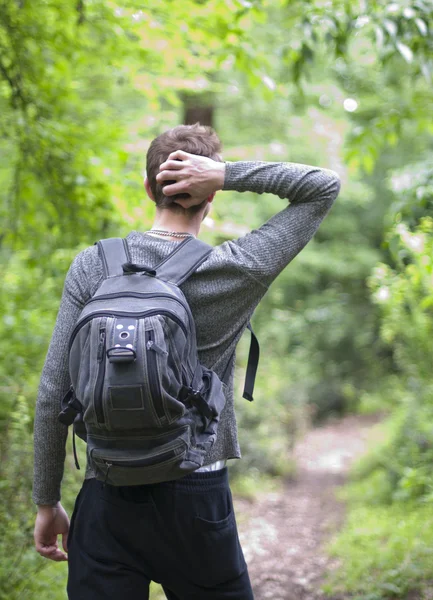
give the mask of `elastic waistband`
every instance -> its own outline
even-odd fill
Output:
[[[216,471],[202,472],[195,472],[176,480],[158,483],[133,486],[116,486],[106,485],[94,478],[86,480],[85,483],[93,481],[94,485],[98,486],[103,493],[129,500],[147,497],[147,494],[153,490],[160,489],[168,489],[173,491],[177,490],[190,493],[201,493],[227,487],[229,483],[228,478],[228,467]]]
[[[228,484],[228,468],[225,467],[217,471],[197,472],[187,475],[177,480],[165,482],[156,485],[173,489],[184,490],[190,492],[201,492],[227,486]]]

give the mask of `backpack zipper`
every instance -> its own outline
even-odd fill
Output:
[[[155,292],[112,292],[109,294],[102,294],[99,296],[93,296],[83,305],[85,306],[99,300],[110,300],[113,298],[125,298],[123,297],[132,298],[170,298],[170,300],[174,300],[180,304],[183,308],[188,309],[188,307],[180,300],[171,294],[167,294]]]
[[[125,297],[129,297],[142,299],[149,298],[167,298],[176,302],[187,312],[190,323],[194,322],[191,311],[188,305],[184,303],[178,298],[172,295],[168,294],[161,293],[129,292],[115,292],[111,293],[105,294],[99,296],[95,296],[91,298],[86,302],[84,306],[96,301],[113,299]],[[185,336],[187,332],[184,330]]]
[[[141,313],[116,311],[99,311],[88,315],[77,324],[72,333],[69,344],[69,351],[70,351],[76,336],[83,326],[94,318],[99,317],[109,317],[124,316],[134,318],[140,318],[157,315],[166,315],[178,324],[187,338],[187,334],[186,327],[178,317],[172,311],[155,309],[153,310],[145,311]]]
[[[135,460],[128,458],[122,459],[124,458],[119,457],[115,459],[109,458],[105,458],[102,456],[97,456],[93,457],[93,451],[91,457],[94,459],[103,461],[109,469],[114,466],[121,467],[139,467],[152,466],[180,455],[177,451],[181,446],[184,446],[183,441],[174,447],[161,453],[153,454],[147,457]]]
[[[103,401],[102,397],[103,393],[103,384],[105,375],[106,359],[105,355],[106,343],[106,317],[101,323],[99,331],[99,338],[97,354],[97,360],[99,364],[97,378],[94,393],[94,403],[95,411],[98,423],[102,424],[105,423],[105,417],[103,409]]]
[[[104,352],[106,344],[105,342],[106,338],[106,319],[104,319],[104,320],[100,327],[99,334],[99,338],[97,354],[97,358],[98,362],[101,362],[104,355]]]
[[[146,343],[148,380],[151,396],[154,402],[155,409],[158,417],[161,420],[166,417],[162,401],[160,387],[158,384],[158,370],[156,353],[151,349],[155,341],[154,330],[148,330],[145,334]]]
[[[163,298],[167,298],[175,301],[183,307],[187,311],[189,316],[192,316],[189,307],[176,297],[172,295],[168,294],[161,293],[131,292],[115,292],[92,297],[86,302],[84,306],[96,301],[126,297],[141,298],[139,299],[148,298],[152,298],[156,297]]]

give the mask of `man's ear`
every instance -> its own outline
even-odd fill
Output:
[[[147,177],[145,177],[144,182],[145,189],[147,194],[151,200],[155,202],[155,201],[150,185],[149,181]]]
[[[202,217],[202,222],[210,213],[213,205],[212,204],[216,193],[214,192],[205,200],[207,200]]]

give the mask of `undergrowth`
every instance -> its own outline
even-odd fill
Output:
[[[336,560],[336,566],[328,576],[324,591],[329,595],[342,594],[354,600],[384,600],[393,599],[430,600],[433,580],[433,442],[431,430],[432,408],[425,402],[418,402],[414,412],[415,399],[404,404],[382,425],[376,431],[374,437],[376,442],[369,452],[352,469],[352,480],[338,495],[347,503],[348,513],[346,524],[330,545],[329,552]]]
[[[330,552],[338,561],[338,565],[328,578],[323,590],[330,594],[340,593],[351,594],[351,599],[362,600],[405,599],[409,591],[419,591],[420,598],[424,598],[424,592],[431,587],[433,576],[433,514],[432,505],[412,502],[379,507],[359,504],[352,506],[344,529],[331,545]],[[361,491],[359,486],[355,485],[351,487],[351,495]]]

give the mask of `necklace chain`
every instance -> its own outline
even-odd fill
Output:
[[[163,230],[153,229],[146,232],[145,233],[158,235],[170,237],[181,238],[191,237],[195,237],[193,234],[186,232],[167,231]]]

